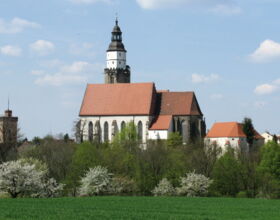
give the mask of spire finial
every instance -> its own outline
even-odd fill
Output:
[[[118,13],[116,13],[116,19],[115,22],[117,26],[118,24]]]
[[[10,109],[9,110],[10,105],[10,100],[8,95],[8,112]]]

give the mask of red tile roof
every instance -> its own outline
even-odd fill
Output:
[[[161,101],[160,110],[159,114],[162,115],[203,115],[201,111],[195,96],[194,92],[158,92],[158,97]]]
[[[207,135],[206,138],[212,138],[229,137],[246,137],[246,136],[243,131],[243,124],[236,122],[218,122],[220,123],[215,123],[210,130]],[[263,139],[263,138],[256,130],[255,132],[255,137],[258,139]]]
[[[116,115],[149,115],[153,114],[154,109],[154,105],[156,97],[156,93],[154,83],[120,83],[116,84],[88,84],[84,97],[80,111],[80,116],[93,116]]]
[[[162,115],[158,116],[152,125],[149,129],[150,130],[168,130],[170,126],[172,120],[172,116],[170,115]]]

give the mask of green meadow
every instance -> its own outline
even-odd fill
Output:
[[[68,198],[46,199],[0,199],[0,219],[17,219],[21,220],[42,219],[65,219],[69,220],[90,219],[177,219],[200,220],[228,220],[249,219],[258,220],[280,219],[280,200],[248,199],[222,198],[196,198],[174,197],[85,197],[83,198]]]

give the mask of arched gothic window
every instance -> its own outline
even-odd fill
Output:
[[[98,121],[96,121],[94,131],[94,138],[97,143],[100,143],[101,141],[101,133],[100,122]]]
[[[182,134],[182,126],[180,121],[178,118],[177,123],[177,133],[178,131],[181,136]]]
[[[112,137],[116,136],[118,132],[118,126],[116,121],[115,119],[112,123]]]
[[[181,123],[181,133],[180,133],[182,137],[184,143],[186,143],[188,138],[187,129],[187,121],[183,120]]]
[[[88,139],[91,143],[93,140],[93,123],[90,121],[88,125]]]
[[[104,142],[108,142],[109,140],[109,128],[107,120],[104,124]]]
[[[137,130],[138,140],[142,141],[143,139],[143,125],[141,121],[139,121],[137,126]]]
[[[124,121],[122,121],[121,124],[121,131],[123,131],[125,129],[126,125]]]

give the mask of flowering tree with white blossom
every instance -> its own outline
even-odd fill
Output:
[[[193,171],[192,173],[187,173],[186,176],[188,177],[181,177],[181,187],[176,188],[177,192],[178,195],[187,196],[189,197],[204,196],[208,193],[208,189],[210,185],[211,185],[213,181],[203,175],[194,173]]]
[[[19,160],[17,161],[11,161],[4,163],[0,165],[0,191],[7,193],[13,198],[20,196],[29,197],[52,197],[57,196],[62,189],[64,185],[59,184],[53,179],[47,179],[47,169],[38,169],[35,164],[31,164],[31,162],[27,162],[23,160]]]
[[[108,169],[100,166],[96,166],[98,167],[90,168],[89,170],[86,174],[81,180],[81,186],[79,190],[80,195],[83,196],[87,196],[102,195],[108,193],[110,186],[112,178],[112,174],[108,173]]]
[[[165,178],[163,179],[162,179],[156,187],[152,190],[152,194],[155,196],[171,196],[175,194],[175,190],[171,183]]]

